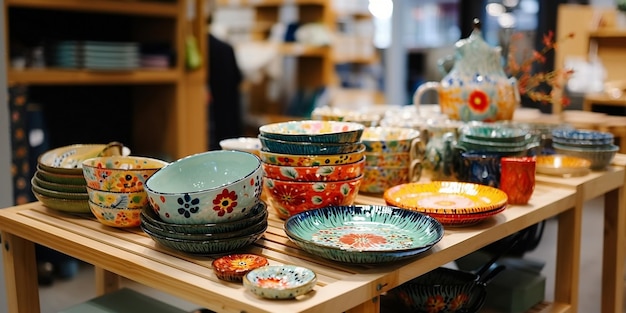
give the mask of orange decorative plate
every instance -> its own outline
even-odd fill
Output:
[[[508,200],[506,193],[497,188],[472,183],[445,181],[437,181],[428,183],[407,183],[388,188],[382,196],[388,205],[414,210],[425,213],[450,214],[459,214],[476,213],[488,211],[505,206]]]
[[[212,264],[214,272],[219,279],[235,282],[242,282],[244,276],[249,272],[254,269],[268,265],[268,260],[264,257],[259,255],[243,253],[244,254],[234,254],[223,256],[214,260]]]
[[[479,213],[457,214],[446,214],[428,213],[424,213],[439,221],[443,226],[450,227],[458,227],[471,226],[477,224],[490,217],[502,212],[506,209],[506,205],[495,209]]]
[[[565,175],[580,176],[589,174],[591,162],[587,159],[571,156],[554,154],[556,155],[544,155],[536,157],[536,172],[538,173],[552,175]]]

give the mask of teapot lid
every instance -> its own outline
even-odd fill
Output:
[[[499,47],[493,47],[486,42],[482,36],[480,19],[474,18],[474,28],[469,37],[460,40],[455,44],[456,54],[455,52],[457,62],[455,62],[455,67],[460,66],[459,62],[463,64],[464,71],[475,72],[495,71],[499,72],[503,71],[501,65],[500,54],[501,52]]]
[[[474,18],[473,23],[473,30],[467,38],[461,39],[457,41],[455,45],[458,50],[464,46],[469,45],[473,46],[473,48],[478,49],[478,48],[483,49],[492,49],[484,40],[482,36],[481,26],[481,22],[478,18]]]

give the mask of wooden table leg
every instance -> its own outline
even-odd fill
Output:
[[[34,243],[24,239],[5,232],[0,232],[6,286],[8,311],[12,313],[31,312],[40,312],[40,308],[37,267]]]
[[[580,192],[575,207],[558,215],[557,250],[555,280],[556,281],[554,295],[556,302],[570,304],[570,312],[577,312],[578,300],[580,260],[580,253],[582,222],[582,212],[584,200],[582,198],[582,192]]]
[[[623,186],[606,194],[604,198],[605,203],[604,212],[604,232],[602,268],[602,304],[601,308],[603,313],[617,313],[622,312],[624,303],[622,298],[624,289],[624,266],[626,246],[626,204]]]
[[[100,267],[96,266],[94,269],[95,273],[96,293],[99,296],[115,291],[120,289],[121,285],[121,277],[118,275],[104,269]]]

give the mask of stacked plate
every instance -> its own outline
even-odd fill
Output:
[[[445,226],[467,226],[476,224],[505,210],[508,202],[507,194],[500,189],[479,184],[460,182],[437,181],[428,183],[410,183],[396,186],[389,189],[383,195],[385,202],[389,205],[420,212],[435,218]]]
[[[331,206],[319,209],[301,212],[290,217],[284,224],[285,234],[298,246],[310,253],[327,259],[354,264],[393,262],[416,256],[429,250],[442,239],[444,232],[443,225],[433,218],[415,211],[406,210],[396,207],[369,205],[361,206]]]
[[[141,222],[140,226],[143,231],[159,244],[172,249],[195,255],[208,255],[229,253],[245,247],[253,243],[261,237],[267,228],[267,205],[261,201],[251,209],[251,213],[243,219],[215,223],[195,224],[181,224],[163,221],[150,205],[143,209],[140,216]]]
[[[359,123],[334,121],[304,120],[270,124],[261,126],[259,138],[262,146],[260,153],[264,174],[263,190],[266,197],[279,216],[284,219],[302,211],[329,206],[351,205],[357,196],[363,175],[362,173],[365,165],[363,154],[365,147],[360,141],[365,126]]]
[[[86,41],[62,41],[55,46],[55,52],[54,61],[57,66],[69,68],[81,68],[101,70],[132,70],[138,68],[140,64],[140,50],[139,43],[135,42]]]
[[[552,145],[556,153],[566,155],[587,159],[591,162],[590,170],[603,170],[610,164],[620,147],[614,144],[614,138],[613,133],[589,130],[563,130],[559,129],[552,132]]]
[[[91,214],[88,202],[89,197],[87,191],[86,182],[83,175],[82,162],[87,159],[101,155],[119,155],[124,153],[123,146],[118,143],[113,143],[109,144],[81,144],[66,146],[50,150],[39,156],[38,161],[37,169],[31,181],[32,185],[32,191],[36,198],[49,208],[66,212]]]
[[[511,127],[505,125],[476,123],[478,124],[468,124],[460,128],[457,146],[464,151],[477,152],[496,153],[502,156],[525,156],[534,154],[534,149],[539,148],[539,136],[534,135],[528,129]]]

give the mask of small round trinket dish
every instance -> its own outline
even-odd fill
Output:
[[[214,272],[219,279],[234,282],[242,282],[244,276],[253,270],[268,265],[268,260],[264,257],[253,254],[231,254],[215,259],[212,263]]]
[[[291,299],[305,294],[313,289],[317,281],[316,274],[311,270],[304,267],[289,265],[276,265],[274,266],[267,266],[255,269],[246,274],[243,279],[243,285],[251,292],[261,297],[271,299]]]

